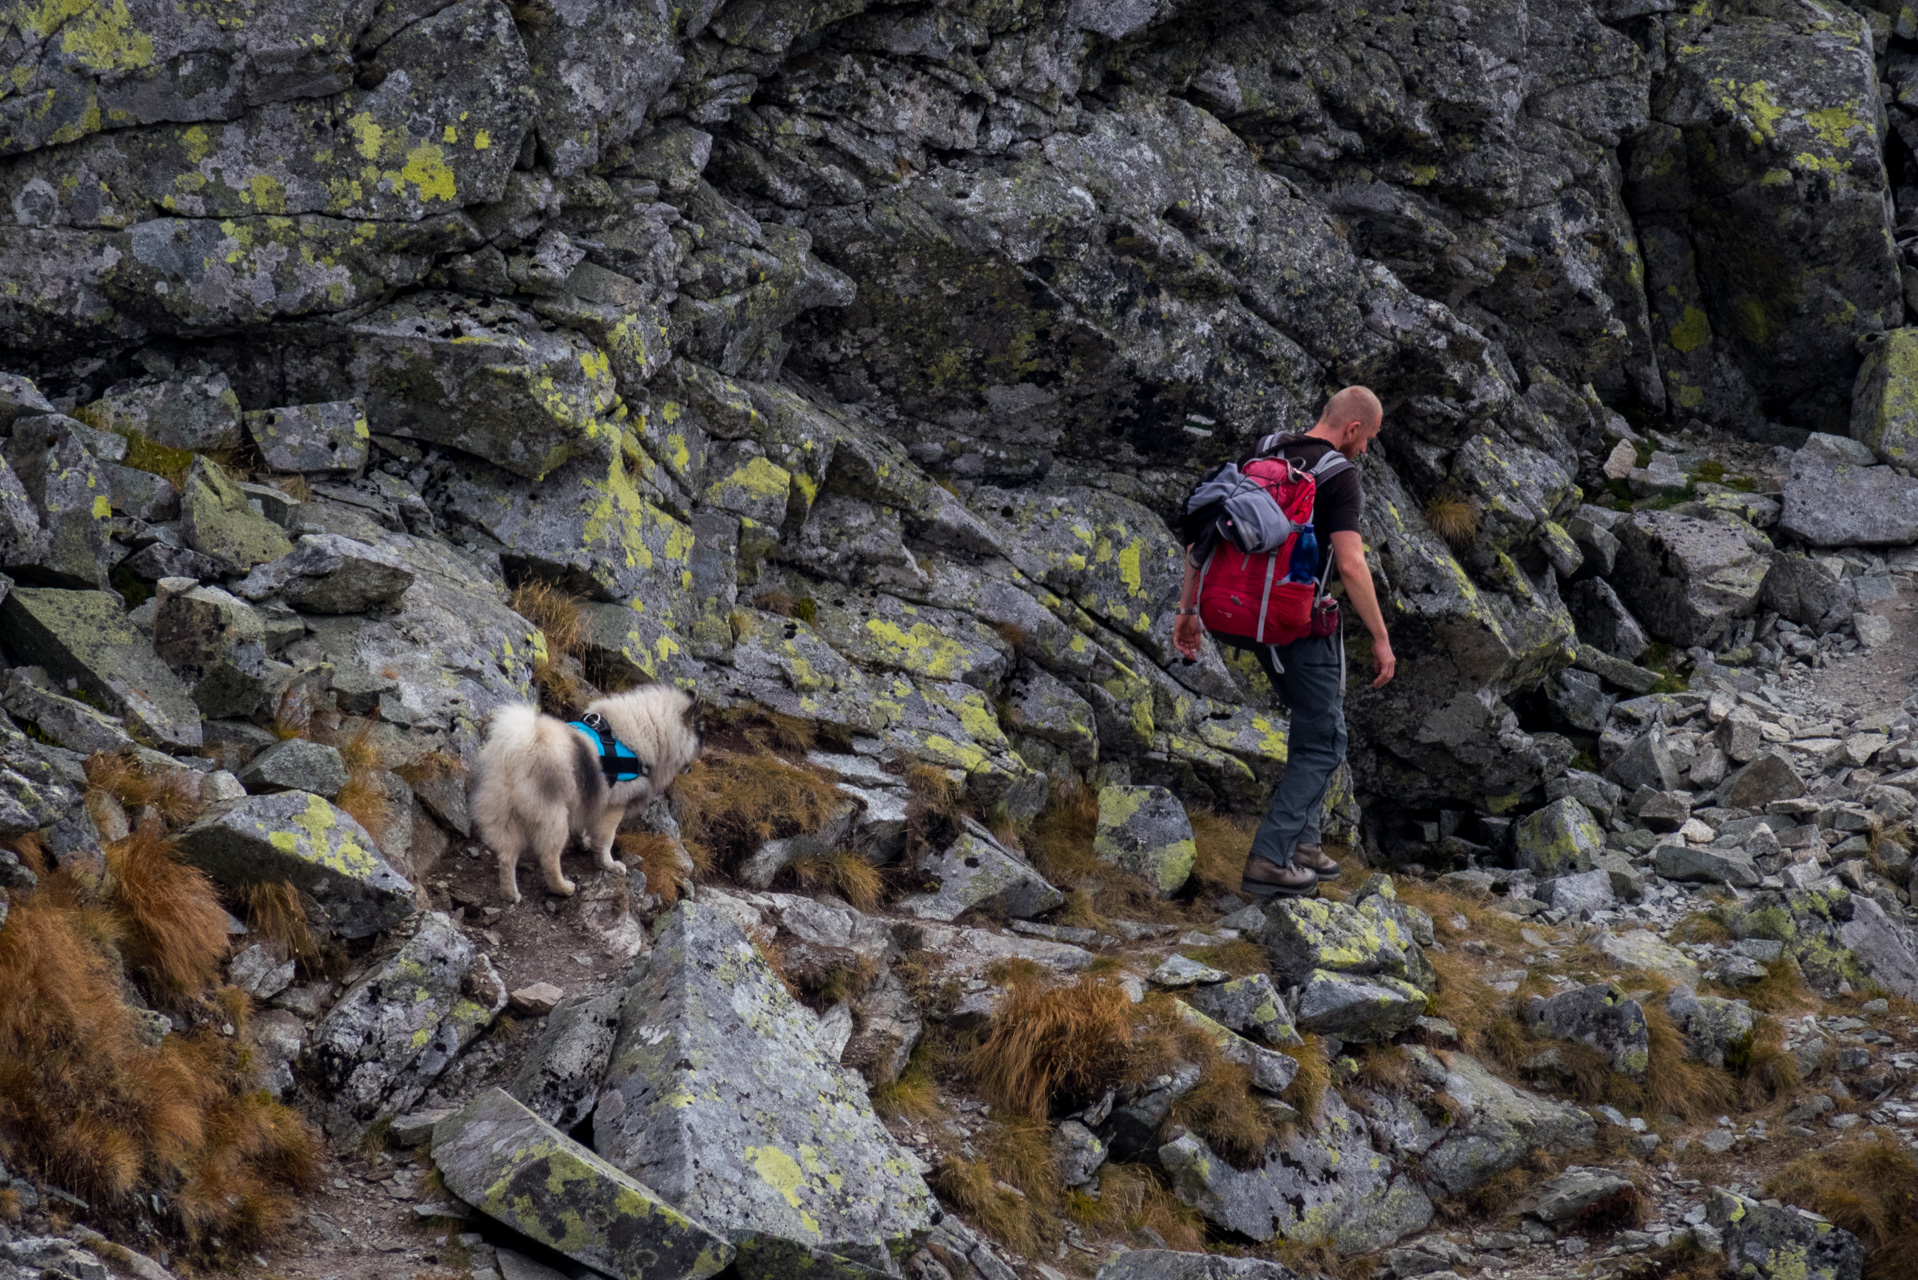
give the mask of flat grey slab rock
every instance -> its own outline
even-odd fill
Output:
[[[1784,492],[1780,529],[1813,546],[1902,546],[1918,542],[1918,480],[1881,465],[1861,466],[1849,461],[1837,461],[1809,447],[1796,453]]]
[[[1280,1263],[1256,1259],[1151,1249],[1127,1252],[1104,1265],[1097,1274],[1096,1280],[1297,1280],[1295,1272]]]
[[[0,603],[0,640],[16,661],[44,667],[57,678],[69,678],[154,741],[169,747],[201,746],[201,714],[183,681],[155,654],[150,643],[127,620],[119,598],[110,593],[15,586]]]
[[[424,915],[411,938],[354,984],[315,1026],[305,1057],[309,1075],[319,1083],[327,1098],[325,1119],[329,1133],[340,1141],[356,1141],[381,1120],[394,1118],[419,1106],[430,1086],[505,1005],[505,991],[486,956],[479,954],[446,914],[435,912]]]
[[[625,996],[613,1062],[593,1116],[594,1145],[608,1160],[737,1244],[771,1248],[786,1242],[887,1269],[919,1246],[937,1214],[933,1195],[872,1111],[862,1083],[820,1053],[813,1028],[735,921],[715,908],[686,901],[661,919],[651,956]]]
[[[727,1267],[735,1251],[726,1241],[525,1108],[502,1090],[491,1088],[434,1127],[432,1160],[450,1191],[521,1234],[617,1280],[700,1280]]]
[[[316,900],[332,930],[347,939],[366,937],[397,925],[416,910],[412,885],[381,856],[376,841],[354,818],[319,795],[290,791],[273,795],[249,797],[213,807],[177,835],[181,857],[230,887],[287,880]]]
[[[1241,1171],[1217,1155],[1196,1135],[1188,1133],[1158,1149],[1176,1195],[1215,1224],[1260,1242],[1280,1236],[1297,1240],[1329,1240],[1340,1253],[1373,1251],[1423,1228],[1431,1221],[1433,1205],[1410,1176],[1372,1148],[1364,1120],[1335,1093],[1327,1092],[1314,1128],[1302,1126],[1258,1167]]]

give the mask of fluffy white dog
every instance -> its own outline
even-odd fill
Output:
[[[563,722],[524,704],[508,704],[494,711],[479,759],[473,794],[474,815],[481,837],[498,855],[501,892],[513,903],[520,901],[515,872],[522,853],[536,853],[549,892],[571,896],[576,886],[561,873],[561,855],[576,833],[605,870],[618,869],[611,851],[618,827],[630,805],[644,805],[663,792],[698,755],[697,696],[657,683],[592,702],[577,722]]]

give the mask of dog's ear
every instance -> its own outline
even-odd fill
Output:
[[[682,723],[696,738],[700,736],[702,716],[704,704],[700,694],[696,691],[687,691],[687,703],[682,715]]]

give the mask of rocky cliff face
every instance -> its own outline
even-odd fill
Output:
[[[1846,423],[1859,337],[1896,327],[1904,315],[1892,185],[1906,174],[1902,18],[1839,6],[1618,3],[1342,6],[1079,2],[1057,5],[521,4],[261,6],[217,18],[165,4],[20,16],[0,162],[5,272],[0,335],[55,408],[180,449],[243,443],[232,413],[351,401],[407,511],[500,556],[507,578],[557,578],[633,610],[631,647],[645,673],[718,682],[856,727],[950,739],[949,761],[1015,790],[1051,757],[1007,743],[988,703],[1017,664],[1046,669],[1094,710],[1102,759],[1235,797],[1270,758],[1228,720],[1262,695],[1245,672],[1176,666],[1165,643],[1177,554],[1161,523],[1196,465],[1308,420],[1329,387],[1364,381],[1390,406],[1387,443],[1367,464],[1369,541],[1407,666],[1394,688],[1354,696],[1358,792],[1467,809],[1532,795],[1565,752],[1509,707],[1571,656],[1576,634],[1562,586],[1592,569],[1567,527],[1607,445],[1641,425],[1701,420],[1762,441]],[[1000,643],[960,693],[950,658],[907,644],[888,661],[822,635],[837,659],[807,679],[738,658],[725,617],[775,585],[800,599],[855,586],[1033,637],[1023,665]],[[215,439],[170,426],[189,387],[227,408]],[[1422,519],[1434,499],[1472,509],[1448,545]],[[879,702],[848,687],[882,671],[908,679]],[[122,503],[99,556],[136,550]]]
[[[1692,945],[1726,992],[1789,960],[1823,992],[1918,991],[1904,880],[1917,758],[1899,692],[1861,702],[1800,682],[1842,653],[1896,653],[1888,608],[1918,564],[1918,328],[1904,328],[1918,210],[1918,21],[1900,4],[1643,0],[1237,4],[1216,0],[692,0],[262,0],[223,7],[121,0],[11,10],[0,124],[0,911],[3,968],[69,899],[119,911],[128,850],[156,840],[213,879],[254,928],[225,975],[277,1019],[252,1030],[273,1092],[307,1099],[335,1142],[433,1140],[447,1188],[526,1240],[602,1272],[957,1276],[1007,1274],[994,1249],[941,1209],[922,1177],[938,1161],[948,1202],[978,1152],[873,1113],[865,1085],[897,1081],[927,1024],[989,1029],[1016,967],[1097,988],[1094,949],[1122,955],[1129,1005],[1183,994],[1187,1059],[1099,1098],[1050,1097],[1057,1159],[1087,1186],[1109,1151],[1229,1238],[1379,1250],[1548,1147],[1661,1148],[1493,1075],[1483,1028],[1423,1016],[1506,971],[1436,972],[1433,955],[1538,956],[1570,990],[1507,1008],[1533,1086],[1578,1076],[1544,1040],[1580,1041],[1640,1087],[1654,1051],[1727,1072],[1757,1041],[1748,1001],[1696,994],[1700,963],[1629,931],[1562,967],[1549,937],[1416,907],[1380,878],[1306,923],[1263,917],[1207,879],[1185,809],[1251,810],[1285,767],[1284,723],[1254,666],[1216,650],[1184,664],[1169,645],[1182,553],[1167,522],[1196,474],[1362,382],[1386,401],[1387,431],[1363,463],[1367,554],[1402,664],[1395,683],[1348,692],[1354,744],[1335,829],[1373,854],[1457,870],[1445,892],[1539,924],[1646,922]],[[435,868],[473,835],[462,778],[492,707],[535,696],[558,708],[650,678],[833,749],[780,748],[791,775],[697,901],[660,914],[694,876],[673,859],[588,885],[564,920],[592,973],[572,1003],[514,990],[517,1012],[551,1019],[530,1052],[493,1025],[513,985],[489,958],[538,931]],[[1222,1060],[1252,1076],[1256,1115],[1289,1114],[1301,1030],[1330,1046],[1345,1093],[1310,1099],[1307,1127],[1226,1160],[1180,1104]],[[1048,804],[1092,860],[1138,878],[1141,921],[1085,917],[1099,887],[1017,845]],[[851,847],[893,876],[859,909],[786,892]],[[1700,1237],[1738,1253],[1810,1228],[1764,1219],[1735,1184]],[[70,1265],[68,1244],[1,1239],[0,1276]],[[261,926],[268,894],[287,894],[332,961]],[[1566,1221],[1624,1188],[1568,1171]],[[1346,1044],[1393,1054],[1405,1079],[1362,1079]],[[152,981],[137,950],[104,962],[130,992]],[[673,817],[656,812],[645,840],[685,857]],[[1707,906],[1743,951],[1685,931]],[[1112,1275],[1202,1274],[1137,1254]]]

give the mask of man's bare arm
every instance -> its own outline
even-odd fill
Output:
[[[1336,531],[1330,534],[1331,543],[1348,601],[1371,635],[1377,672],[1373,687],[1381,687],[1395,676],[1396,662],[1378,602],[1370,571],[1365,561],[1362,538],[1356,531]]]

